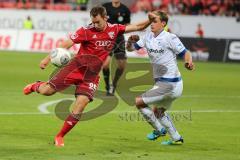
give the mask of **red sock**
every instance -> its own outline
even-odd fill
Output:
[[[39,94],[38,88],[39,90],[40,85],[41,85],[46,82],[36,82],[36,83],[32,85],[32,89],[34,92],[38,92]]]
[[[74,118],[72,114],[70,114],[65,120],[64,124],[62,128],[58,134],[56,135],[59,136],[64,137],[65,135],[66,134],[77,124],[79,120],[75,118]]]

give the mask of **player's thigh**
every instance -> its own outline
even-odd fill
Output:
[[[127,56],[125,51],[122,51],[118,49],[114,51],[114,57],[117,61],[121,62],[125,62],[127,60]]]
[[[126,52],[125,43],[124,39],[122,40],[118,40],[118,41],[115,48],[114,47],[113,54],[116,60],[126,60],[127,59]]]
[[[104,62],[103,65],[102,69],[103,68],[104,69],[109,68],[109,67],[111,60],[111,56],[108,56]]]
[[[181,96],[183,91],[183,83],[181,80],[180,82],[176,82],[174,85],[173,96],[175,98],[177,98]]]
[[[159,82],[161,83],[156,83],[155,86],[151,89],[142,94],[142,98],[145,104],[154,104],[159,103],[167,99],[172,99],[172,92],[174,88],[175,87],[171,84],[169,83],[165,83]]]
[[[48,82],[49,85],[57,91],[61,91],[76,83],[80,78],[81,80],[82,75],[83,74],[79,72],[79,67],[76,61],[73,60],[68,64],[62,68],[57,71],[50,79]]]
[[[87,96],[90,102],[91,101],[92,101],[94,96],[99,84],[99,79],[101,78],[97,75],[96,77],[92,77],[92,79],[84,80],[78,84],[76,86],[75,94],[76,96],[83,95]]]
[[[52,87],[49,83],[45,83],[45,84],[40,85],[38,91],[39,89],[39,93],[41,93],[41,94],[49,96],[55,94],[56,92],[55,88]]]

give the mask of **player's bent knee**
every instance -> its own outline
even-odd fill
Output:
[[[145,106],[146,106],[146,105],[141,97],[136,97],[135,99],[135,103],[137,108],[141,108]]]
[[[124,70],[126,66],[126,62],[124,61],[120,61],[118,64],[118,69]]]
[[[122,71],[122,73],[125,69],[125,66],[118,66],[118,69]]]
[[[110,62],[111,58],[109,55],[106,60],[104,62],[102,68],[105,69],[109,69]]]

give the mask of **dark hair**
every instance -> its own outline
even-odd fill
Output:
[[[102,6],[95,6],[97,7],[93,7],[90,12],[90,16],[95,17],[99,15],[102,17],[108,16],[107,15],[106,9]]]
[[[155,11],[153,12],[159,16],[161,21],[165,22],[167,26],[168,21],[168,17],[167,13],[159,10],[157,11]]]

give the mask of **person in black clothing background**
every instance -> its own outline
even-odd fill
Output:
[[[122,35],[117,37],[116,43],[108,58],[106,60],[103,66],[103,71],[104,79],[106,87],[106,95],[114,95],[114,92],[117,86],[117,83],[119,79],[123,73],[126,66],[127,60],[127,58],[125,48],[125,43],[124,36]],[[125,5],[120,2],[120,0],[112,0],[112,2],[109,2],[102,5],[106,8],[106,9],[108,17],[109,17],[108,22],[112,24],[121,24],[125,25],[130,23],[130,11]],[[117,66],[114,77],[113,78],[112,85],[110,85],[109,79],[110,75],[110,71],[109,66],[111,60],[111,56],[113,56],[116,58]]]

